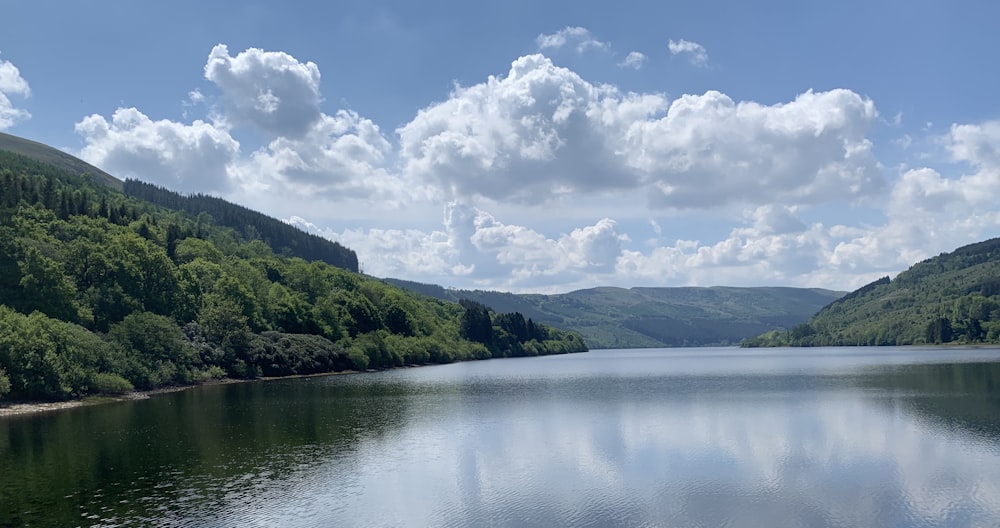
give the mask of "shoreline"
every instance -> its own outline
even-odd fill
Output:
[[[36,401],[26,401],[0,402],[0,420],[13,417],[27,416],[54,412],[83,407],[128,401],[144,400],[156,395],[178,392],[198,387],[215,385],[258,382],[352,374],[360,373],[358,371],[350,370],[346,371],[272,377],[263,377],[252,379],[239,379],[225,378],[196,384],[181,386],[163,387],[145,391],[134,391],[117,395],[100,394],[96,395],[90,395],[80,399],[54,402]]]

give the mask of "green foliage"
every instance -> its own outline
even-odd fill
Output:
[[[112,373],[97,372],[90,376],[90,384],[94,391],[103,394],[122,394],[130,392],[134,390],[133,384],[118,374]]]
[[[461,336],[466,339],[483,345],[489,352],[492,357],[513,357],[531,355],[542,355],[584,351],[588,349],[578,334],[548,328],[534,323],[531,319],[525,320],[523,314],[517,312],[494,314],[486,305],[463,298],[459,303],[465,310],[462,316],[460,330]]]
[[[122,194],[75,175],[35,165],[16,156],[0,153],[0,368],[9,387],[6,397],[17,399],[60,399],[192,383],[221,377],[248,378],[381,368],[507,356],[570,352],[587,349],[578,335],[553,330],[517,314],[500,314],[494,322],[487,306],[477,307],[479,335],[462,333],[468,311],[456,304],[422,297],[324,262],[277,254],[307,254],[313,239],[290,236],[277,253],[267,241],[285,233],[257,214],[207,197],[187,198],[131,181],[128,186],[136,194],[149,193],[160,205]],[[195,214],[161,207],[172,199],[184,204],[206,204],[205,211]],[[331,251],[340,246],[315,243]]]
[[[355,366],[345,350],[339,345],[321,336],[283,333],[279,332],[265,332],[252,338],[250,344],[250,359],[253,366],[264,376],[302,375],[349,370]]]
[[[104,369],[113,369],[122,367],[102,339],[79,326],[49,318],[38,311],[26,316],[0,304],[0,370],[5,371],[10,387],[10,397],[16,399],[36,399],[59,400],[80,396],[93,392],[89,382],[94,374]]]
[[[0,368],[0,400],[11,391],[11,385],[10,380],[6,372],[3,368]]]
[[[769,333],[743,341],[744,346],[907,345],[914,344],[977,343],[1000,343],[1000,249],[1000,239],[992,239],[963,247],[916,264],[893,279],[884,277],[861,288],[824,307],[804,326],[785,332]]]
[[[201,363],[196,350],[185,338],[180,328],[171,318],[147,312],[137,312],[129,315],[111,327],[107,336],[121,347],[125,355],[127,376],[138,388],[147,389],[190,382]]]
[[[244,238],[249,241],[260,239],[276,253],[282,254],[286,252],[310,260],[320,260],[337,267],[358,272],[358,261],[355,253],[337,243],[303,231],[295,227],[257,212],[225,201],[219,198],[203,195],[184,196],[160,187],[136,180],[125,180],[124,185],[124,193],[161,206],[194,214],[205,212],[212,216],[217,225],[229,227],[241,232]]]

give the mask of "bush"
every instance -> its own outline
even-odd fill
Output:
[[[0,367],[0,399],[2,399],[6,394],[10,392],[11,388],[10,381],[6,374],[6,371]]]
[[[95,373],[91,375],[90,381],[92,390],[99,393],[108,394],[123,394],[134,390],[133,384],[119,375],[111,373]]]

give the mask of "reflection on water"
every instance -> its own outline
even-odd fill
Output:
[[[50,415],[0,420],[0,525],[123,526],[995,526],[1000,522],[1000,351],[993,349],[880,349],[755,350],[715,349],[600,351],[577,355],[468,363],[359,375],[206,387],[153,398]]]

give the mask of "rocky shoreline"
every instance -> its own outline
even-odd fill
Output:
[[[149,391],[134,391],[119,395],[104,395],[88,397],[83,399],[54,402],[8,402],[0,403],[0,418],[57,411],[86,406],[122,401],[146,399],[155,394],[180,391],[193,386],[163,388]]]

